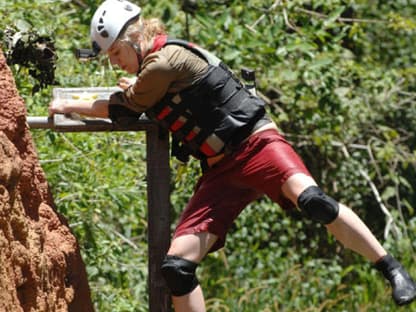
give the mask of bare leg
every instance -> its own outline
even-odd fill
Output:
[[[197,234],[186,235],[175,238],[172,242],[168,254],[178,256],[193,262],[199,263],[207,253],[217,239],[217,236],[210,233],[205,232]],[[178,297],[172,296],[172,301],[176,312],[204,312],[206,311],[204,299],[202,290],[200,286],[197,286],[191,293]]]
[[[326,226],[329,232],[335,236],[335,237],[343,246],[352,250],[363,256],[369,260],[375,262],[387,254],[387,253],[365,224],[361,220],[353,211],[344,205],[340,205],[339,215],[332,223]],[[312,185],[316,185],[315,181],[310,177],[303,174],[295,174],[286,181],[282,188],[284,193],[292,202],[297,203],[298,196],[308,187]]]
[[[190,293],[186,295],[179,297],[172,296],[172,301],[174,306],[175,312],[204,312],[206,311],[203,293],[201,287],[199,286],[196,288]]]
[[[333,222],[326,226],[329,232],[333,234],[337,240],[341,242],[344,246],[365,257],[369,260],[374,263],[387,254],[387,253],[365,224],[362,221],[353,211],[340,203],[339,217]]]
[[[395,302],[399,305],[409,304],[416,299],[416,284],[408,273],[396,259],[387,253],[365,224],[361,220],[353,211],[340,203],[338,217],[331,223],[326,226],[328,231],[334,235],[336,239],[346,247],[358,253],[374,263],[376,268],[382,273],[392,286],[392,295]],[[300,194],[308,187],[316,184],[312,178],[302,174],[296,174],[289,178],[282,187],[282,191],[292,202],[296,203]]]

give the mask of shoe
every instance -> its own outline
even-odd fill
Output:
[[[402,306],[411,303],[416,297],[416,284],[411,277],[399,262],[390,255],[387,255],[384,257],[375,264],[376,269],[378,269],[390,283],[392,288],[392,296],[397,305]]]

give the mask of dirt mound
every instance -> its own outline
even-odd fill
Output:
[[[3,53],[0,50],[0,311],[10,312],[57,311],[67,311],[80,312],[93,311],[85,268],[79,252],[79,247],[64,218],[55,211],[51,194],[43,171],[39,163],[30,132],[26,123],[26,109],[23,101],[18,94],[12,74],[6,63]]]

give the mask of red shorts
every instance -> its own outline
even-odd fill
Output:
[[[294,207],[293,203],[283,196],[281,188],[285,181],[295,173],[303,173],[310,176],[309,172],[300,158],[287,141],[274,129],[259,132],[251,136],[241,144],[237,150],[226,156],[203,174],[197,183],[195,192],[181,216],[175,232],[174,237],[202,232],[210,232],[220,237],[209,252],[212,252],[224,246],[226,234],[236,218],[244,208],[251,202],[265,194],[284,209],[289,209]]]

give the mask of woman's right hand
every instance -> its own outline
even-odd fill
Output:
[[[67,102],[66,100],[59,99],[55,99],[50,102],[48,109],[49,116],[53,116],[55,114],[64,114],[68,113],[68,110],[66,106]]]

